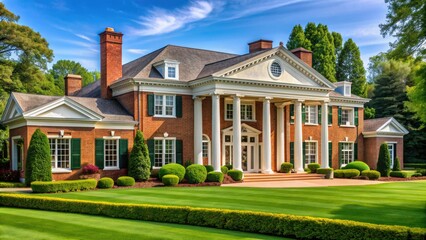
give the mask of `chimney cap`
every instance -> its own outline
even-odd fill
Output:
[[[105,31],[110,32],[114,32],[114,28],[111,27],[107,27],[106,26]]]
[[[249,45],[260,42],[267,42],[272,44],[273,41],[271,40],[260,39],[249,43],[247,44]]]
[[[64,77],[67,78],[75,78],[82,79],[81,75],[72,74],[68,74]]]
[[[306,52],[311,53],[313,52],[302,47],[298,47],[300,48],[293,49],[289,51],[293,53],[296,52]]]

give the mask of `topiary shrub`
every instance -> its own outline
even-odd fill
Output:
[[[356,169],[345,169],[343,173],[345,178],[351,178],[358,177],[360,175],[360,171]]]
[[[186,170],[185,169],[182,165],[175,163],[171,163],[167,164],[162,167],[161,168],[158,175],[159,179],[161,180],[163,176],[171,174],[175,175],[179,177],[179,182],[183,180],[184,179]]]
[[[227,164],[225,165],[228,169],[228,171],[233,169],[233,165],[231,164]]]
[[[122,176],[117,179],[117,185],[120,186],[134,186],[135,184],[135,179],[133,177],[127,176]]]
[[[162,183],[166,186],[175,186],[179,183],[180,179],[177,175],[171,174],[167,174],[162,177]]]
[[[426,169],[418,169],[417,168],[416,173],[419,173],[423,175],[421,176],[426,176]]]
[[[209,172],[207,175],[207,182],[217,182],[222,183],[224,179],[224,174],[221,172]]]
[[[401,171],[399,159],[397,156],[394,161],[393,167],[392,171]]]
[[[339,170],[335,170],[334,173],[334,177],[337,178],[344,178],[344,170],[343,170],[337,169]]]
[[[408,174],[407,172],[399,171],[392,171],[391,173],[390,171],[390,175],[391,177],[404,178],[408,178]]]
[[[304,171],[307,173],[311,173],[311,170],[308,168],[304,168]]]
[[[196,184],[205,182],[205,181],[207,177],[207,172],[206,168],[202,165],[198,164],[193,164],[189,166],[188,166],[186,170],[186,174],[185,177],[188,181],[189,183]]]
[[[283,162],[285,163],[282,163],[280,168],[280,172],[285,173],[289,173],[293,168],[293,164],[288,162]]]
[[[35,181],[31,183],[31,187],[33,192],[36,193],[47,193],[66,192],[75,191],[90,190],[95,189],[97,184],[97,180],[93,179],[86,179],[84,180],[69,180],[49,182],[41,181]]]
[[[316,163],[310,163],[309,165],[308,163],[308,168],[309,168],[311,173],[316,173],[317,169],[321,167],[320,164]]]
[[[25,182],[27,186],[30,186],[31,182],[36,181],[52,181],[51,165],[51,161],[50,148],[49,141],[46,135],[42,133],[40,129],[36,129],[32,136],[29,146],[27,154],[27,158],[25,166]]]
[[[221,169],[221,171],[225,176],[229,170],[228,169],[226,166],[222,166]]]
[[[239,170],[230,170],[229,169],[228,174],[234,181],[241,181],[243,177],[243,172]]]
[[[108,188],[112,188],[114,185],[114,180],[111,178],[108,177],[104,177],[100,179],[97,184],[97,188],[101,188],[103,189]]]
[[[373,170],[365,170],[363,171],[362,171],[361,175],[364,176],[368,177],[369,180],[375,180],[379,179],[381,175],[380,172]]]
[[[130,154],[128,165],[128,175],[132,177],[137,181],[145,181],[149,179],[151,172],[150,173],[151,164],[148,147],[145,143],[144,139],[143,134],[140,130],[138,130],[134,139],[134,142],[132,150]]]
[[[370,170],[369,166],[364,162],[362,161],[355,161],[353,162],[352,162],[348,164],[344,167],[341,168],[344,169],[356,169],[360,171],[361,172],[365,171],[366,170]]]
[[[318,168],[317,170],[316,168],[316,173],[319,174],[331,174],[329,173],[333,172],[333,168]]]
[[[207,173],[210,172],[214,171],[214,169],[212,165],[205,165],[205,166]]]
[[[381,144],[379,154],[377,165],[377,171],[379,171],[383,177],[389,177],[390,173],[391,166],[391,160],[388,148],[388,146],[386,143],[382,143],[384,144]]]

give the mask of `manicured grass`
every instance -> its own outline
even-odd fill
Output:
[[[0,239],[4,240],[25,239],[31,239],[35,240],[40,239],[48,240],[67,239],[112,239],[116,240],[125,239],[170,239],[172,240],[181,239],[279,239],[277,237],[232,231],[173,224],[157,223],[132,220],[110,218],[78,214],[66,213],[61,213],[45,211],[11,208],[0,208]]]
[[[50,194],[43,196],[100,201],[130,203],[143,203],[200,207],[215,208],[221,208],[290,214],[338,219],[343,219],[380,224],[395,225],[401,225],[413,227],[426,227],[426,181],[416,181],[414,182],[398,182],[365,186],[326,187],[316,188],[289,188],[285,189],[255,188],[213,187],[181,188],[171,188],[159,187],[140,189],[118,189],[68,193],[64,194]]]

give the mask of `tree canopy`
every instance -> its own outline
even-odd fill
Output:
[[[68,60],[60,60],[56,62],[48,72],[54,80],[55,85],[59,87],[60,89],[64,90],[64,77],[68,74],[73,74],[80,75],[82,78],[82,86],[85,86],[96,80],[98,77],[99,73],[95,72],[90,72],[79,63],[74,61]]]

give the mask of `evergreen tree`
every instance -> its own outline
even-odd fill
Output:
[[[51,166],[51,159],[49,142],[47,136],[38,128],[33,134],[29,145],[25,167],[25,182],[27,186],[30,186],[31,182],[36,181],[52,181]]]
[[[332,32],[334,48],[335,48],[336,62],[337,65],[338,56],[339,56],[341,51],[343,47],[343,39],[340,33],[334,32]]]
[[[399,159],[397,156],[394,160],[393,168],[392,171],[401,171]]]
[[[294,49],[301,47],[306,49],[309,50],[311,49],[311,44],[309,40],[305,37],[304,31],[301,25],[298,24],[293,28],[288,41],[286,45],[287,49],[291,50]]]
[[[382,143],[380,147],[378,160],[377,165],[377,171],[379,171],[383,177],[389,177],[389,176],[391,169],[391,161],[390,154],[388,149],[388,145],[386,143]]]
[[[150,175],[151,162],[150,159],[147,145],[145,144],[144,139],[142,132],[138,130],[135,137],[132,151],[131,151],[128,168],[128,175],[132,177],[137,181],[145,181],[149,179]]]

